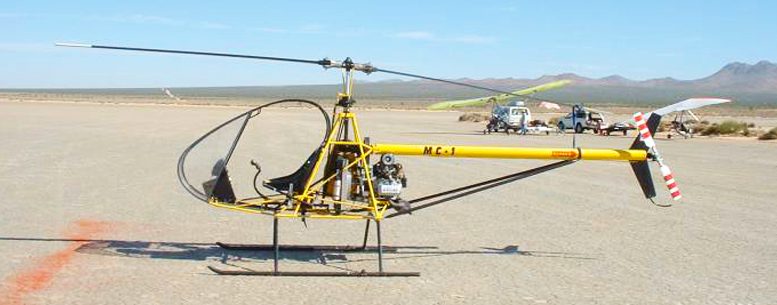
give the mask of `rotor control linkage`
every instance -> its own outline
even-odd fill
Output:
[[[350,57],[347,57],[344,61],[340,62],[339,61],[331,60],[326,58],[321,60],[329,63],[323,65],[325,69],[334,68],[340,68],[348,70],[360,71],[370,75],[373,72],[377,71],[377,68],[373,66],[369,63],[364,64],[358,63],[354,63]]]

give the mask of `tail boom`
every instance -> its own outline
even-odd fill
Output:
[[[470,146],[428,145],[396,144],[373,144],[372,153],[382,154],[389,153],[399,155],[464,158],[488,158],[511,159],[538,159],[561,160],[599,160],[642,161],[646,160],[648,155],[646,150],[638,149],[595,149],[573,148],[538,148],[516,147],[492,147]]]

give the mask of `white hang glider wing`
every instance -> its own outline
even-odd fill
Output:
[[[715,98],[690,98],[680,102],[660,108],[652,112],[663,116],[672,112],[685,111],[691,110],[707,106],[731,102],[731,99]]]
[[[657,109],[645,115],[649,117],[650,113],[655,113],[659,115],[664,116],[671,113],[676,112],[688,111],[693,117],[693,118],[699,120],[693,114],[690,110],[701,108],[707,106],[719,104],[733,102],[729,99],[717,98],[691,98]],[[636,123],[632,117],[631,119],[619,123],[622,124],[629,124],[636,127]]]

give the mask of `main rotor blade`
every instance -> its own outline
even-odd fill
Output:
[[[148,52],[163,53],[182,54],[208,56],[228,57],[249,59],[266,60],[290,62],[313,64],[325,66],[330,65],[331,61],[326,59],[318,60],[312,60],[278,57],[260,56],[224,53],[208,52],[194,51],[178,50],[162,49],[142,48],[110,46],[70,43],[56,43],[55,46],[89,48],[118,50]]]
[[[428,80],[440,82],[482,90],[522,98],[528,101],[531,101],[539,103],[544,102],[553,103],[570,107],[574,104],[564,103],[546,99],[537,98],[529,95],[519,94],[512,92],[466,83],[437,78],[421,75],[397,71],[388,70],[375,67],[372,72],[380,72],[415,78]]]
[[[504,94],[520,96],[512,93],[512,92],[505,91],[476,85],[460,82],[443,79],[430,77],[421,75],[389,70],[379,68],[375,68],[373,72],[380,72],[410,77],[414,78],[430,80],[440,82],[461,86],[484,90],[487,91]]]
[[[536,98],[528,95],[523,95],[510,92],[477,85],[426,76],[422,75],[383,69],[375,67],[369,64],[355,64],[348,59],[343,62],[332,61],[328,59],[312,60],[278,57],[248,55],[227,53],[193,51],[164,49],[142,48],[114,46],[96,45],[76,43],[55,43],[56,46],[104,49],[160,53],[183,54],[191,55],[212,56],[238,58],[303,63],[319,65],[328,68],[332,68],[337,67],[357,70],[369,74],[373,72],[378,72],[434,81],[488,91],[522,98],[528,101],[542,102],[546,102],[569,106],[572,105],[549,100]]]

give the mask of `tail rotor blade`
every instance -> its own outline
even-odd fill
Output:
[[[640,138],[649,149],[655,149],[655,142],[653,138],[650,130],[647,125],[646,121],[643,114],[640,112],[636,112],[633,116],[634,121],[636,122],[637,128],[640,134]]]
[[[644,116],[641,112],[638,112],[633,115],[634,122],[635,121],[640,134],[639,138],[653,155],[658,164],[666,185],[673,200],[680,200],[682,197],[676,181],[669,167],[664,162],[660,154],[657,149],[655,141],[649,128]]]
[[[665,165],[659,167],[661,172],[671,196],[673,200],[677,201],[682,198],[680,191],[672,173],[669,167]]]

